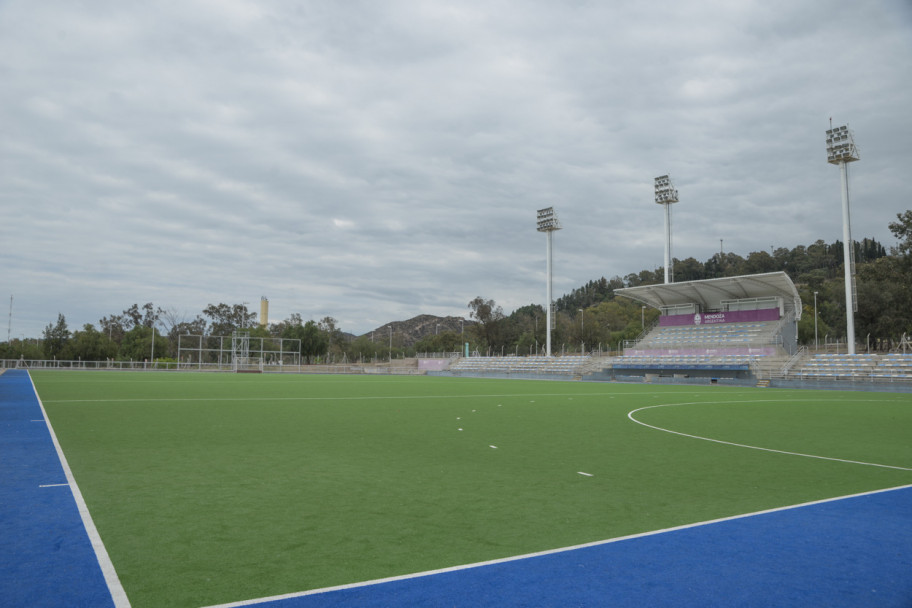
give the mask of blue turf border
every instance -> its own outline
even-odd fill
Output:
[[[907,487],[701,525],[584,548],[461,570],[252,604],[262,608],[300,608],[416,606],[497,607],[554,606],[668,607],[717,606],[803,608],[810,606],[865,608],[907,608],[912,605],[912,487]]]
[[[7,606],[92,608],[115,606],[83,523],[27,371],[8,370],[0,376],[0,496],[0,559],[0,604]]]

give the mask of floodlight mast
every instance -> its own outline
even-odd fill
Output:
[[[674,187],[668,175],[663,175],[655,178],[655,202],[664,206],[665,214],[665,249],[664,272],[664,282],[667,284],[672,282],[671,267],[671,222],[670,205],[674,203],[678,202],[678,192]]]
[[[547,311],[546,348],[546,356],[551,357],[551,332],[553,325],[552,266],[552,233],[562,228],[558,219],[554,211],[553,207],[537,210],[537,231],[546,233],[546,289]]]
[[[826,132],[827,162],[840,166],[842,202],[846,307],[848,354],[856,355],[855,342],[854,313],[857,309],[857,293],[855,282],[854,243],[851,237],[847,163],[859,160],[859,155],[855,145],[852,131],[845,125],[833,129],[831,120],[830,128]]]

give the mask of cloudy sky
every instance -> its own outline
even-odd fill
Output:
[[[908,194],[912,163],[912,9],[910,0],[760,1],[347,1],[190,0],[141,2],[0,0],[0,308],[4,322],[13,295],[11,337],[36,336],[62,312],[72,330],[146,301],[192,318],[210,303],[246,304],[257,312],[261,295],[270,299],[270,319],[335,317],[343,330],[359,333],[419,314],[466,315],[468,301],[478,295],[498,301],[506,311],[545,300],[545,236],[535,230],[535,210],[554,205],[565,229],[554,234],[554,297],[592,280],[663,265],[663,210],[653,202],[653,177],[669,173],[681,198],[673,208],[673,255],[706,260],[722,247],[737,254],[842,238],[839,169],[826,163],[824,135],[830,120],[852,127],[862,160],[850,166],[853,236],[896,244],[886,225],[912,204]]]

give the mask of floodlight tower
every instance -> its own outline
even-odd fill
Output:
[[[664,273],[664,282],[667,284],[672,282],[671,277],[671,222],[670,205],[674,203],[678,202],[678,192],[674,187],[668,175],[663,175],[655,178],[655,202],[664,206],[665,210],[665,250]]]
[[[546,259],[546,288],[547,310],[546,351],[546,356],[551,357],[551,332],[554,326],[553,309],[552,282],[552,233],[562,228],[553,207],[537,210],[537,231],[546,233],[547,240]]]
[[[842,199],[845,282],[848,354],[855,355],[855,347],[854,314],[857,310],[857,292],[855,284],[854,246],[851,236],[848,185],[848,174],[847,163],[859,160],[858,152],[854,143],[853,133],[849,129],[847,125],[833,128],[831,118],[830,129],[826,131],[827,161],[840,167]]]

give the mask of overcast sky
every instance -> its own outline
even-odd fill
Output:
[[[554,205],[564,229],[554,234],[554,297],[590,281],[663,265],[663,213],[653,195],[654,177],[670,173],[681,201],[672,208],[673,256],[705,261],[721,248],[744,256],[753,251],[842,239],[839,169],[826,163],[824,138],[830,120],[852,127],[862,160],[849,166],[853,237],[896,244],[886,225],[912,206],[912,3],[908,0],[832,1],[478,1],[444,2],[204,0],[136,2],[0,0],[0,311],[5,322],[13,295],[11,337],[35,337],[62,312],[71,330],[148,301],[192,319],[210,303],[245,304],[258,313],[261,295],[270,299],[270,319],[335,317],[343,330],[357,334],[420,314],[467,316],[469,299],[479,296],[496,300],[506,311],[545,300],[545,236],[535,230],[536,209]]]

